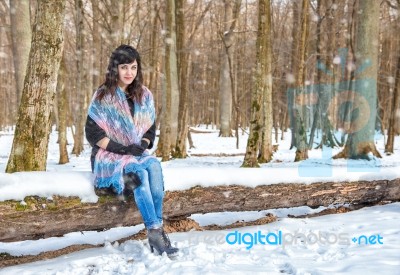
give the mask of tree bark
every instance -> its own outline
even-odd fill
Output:
[[[165,84],[166,91],[164,94],[165,98],[165,105],[163,105],[163,111],[162,122],[166,131],[161,133],[165,135],[162,139],[162,161],[166,161],[170,159],[173,146],[173,144],[176,140],[178,128],[179,85],[178,72],[178,63],[176,51],[177,42],[176,37],[176,30],[175,5],[176,0],[168,0],[167,5],[166,21],[167,33],[165,40],[165,77],[166,75]]]
[[[232,113],[232,90],[233,84],[231,80],[231,69],[229,64],[229,60],[233,60],[234,44],[234,29],[239,16],[239,12],[241,4],[241,0],[229,1],[231,0],[224,0],[224,7],[225,11],[224,16],[224,27],[222,37],[223,46],[221,67],[219,83],[220,89],[219,93],[220,95],[219,104],[220,114],[220,132],[219,136],[224,137],[232,137],[231,127]],[[232,7],[232,3],[234,3],[234,7]]]
[[[10,12],[12,40],[12,47],[14,64],[15,72],[16,88],[17,96],[17,105],[20,102],[26,73],[29,56],[30,49],[31,45],[31,35],[32,37],[30,18],[30,1],[10,0]]]
[[[92,72],[93,82],[93,87],[97,88],[98,87],[99,87],[103,78],[101,66],[101,37],[99,21],[101,20],[99,8],[98,4],[99,4],[97,0],[91,0],[92,7],[93,13],[93,30],[92,34],[93,40],[92,54],[93,58],[93,68]]]
[[[57,76],[61,58],[63,46],[63,24],[65,5],[65,0],[39,0],[38,2],[35,21],[33,31],[32,43],[24,86],[12,148],[6,171],[7,173],[22,171],[42,171],[46,170],[46,165],[49,134],[51,130],[51,125],[50,114],[56,88]]]
[[[376,115],[377,91],[378,60],[379,46],[379,26],[380,4],[378,1],[370,0],[361,0],[358,4],[358,11],[356,25],[355,53],[357,73],[354,87],[355,87],[353,106],[356,107],[352,110],[351,129],[345,147],[342,152],[336,155],[335,158],[371,159],[370,153],[377,157],[381,157],[376,147],[374,142]]]
[[[58,77],[57,86],[57,90],[58,98],[57,96],[58,117],[59,123],[58,128],[59,155],[60,154],[59,160],[59,164],[64,164],[69,162],[69,158],[67,148],[67,100],[68,100],[67,96],[67,92],[65,86],[65,77],[66,71],[65,58],[65,54],[64,52],[61,62]]]
[[[385,153],[390,154],[394,154],[394,138],[398,130],[396,126],[398,119],[399,110],[400,106],[399,107],[400,101],[399,103],[400,91],[400,43],[398,43],[398,47],[397,52],[398,56],[397,60],[395,76],[395,80],[394,91],[392,96],[391,105],[391,110],[389,118],[388,127],[388,138],[387,142],[385,146]],[[400,31],[400,18],[397,16],[395,30]],[[400,2],[399,5],[400,7]]]
[[[84,150],[83,146],[84,138],[84,123],[86,120],[86,112],[88,103],[86,96],[87,93],[84,88],[84,48],[84,19],[83,0],[75,0],[75,13],[76,39],[75,43],[76,49],[76,81],[75,86],[78,97],[78,101],[77,112],[75,116],[75,120],[74,125],[75,125],[74,142],[72,153],[78,156]]]
[[[162,153],[162,161],[168,161],[171,156],[171,152],[173,148],[173,142],[175,142],[177,137],[179,96],[179,87],[178,72],[176,48],[177,42],[176,35],[175,0],[167,0],[166,23],[167,34],[165,38],[165,92],[163,94],[162,125],[162,130],[160,134],[160,138],[162,147],[160,150]]]
[[[262,88],[263,94],[262,106],[263,118],[262,139],[260,151],[259,163],[266,163],[271,161],[273,153],[272,146],[272,126],[273,122],[272,97],[273,88],[272,71],[272,46],[273,40],[271,36],[272,31],[271,14],[271,5],[270,1],[263,0],[263,8],[265,11],[265,17],[260,19],[265,21],[265,36],[261,43],[264,45],[265,49],[264,55],[265,55],[263,63],[264,63],[263,76],[262,80],[263,90]]]
[[[109,6],[108,6],[110,10],[109,11],[111,16],[110,23],[111,26],[110,31],[110,36],[111,40],[109,46],[109,51],[110,53],[117,47],[121,44],[123,35],[123,1],[111,1]]]
[[[186,142],[188,131],[188,104],[189,84],[188,80],[189,60],[190,57],[189,50],[186,46],[187,41],[186,37],[185,22],[184,10],[186,5],[186,1],[182,0],[176,0],[176,26],[177,48],[177,54],[179,77],[179,86],[180,90],[179,97],[178,124],[177,133],[177,137],[175,143],[175,149],[173,153],[173,157],[178,158],[187,158],[187,153]]]
[[[400,55],[399,55],[397,63],[396,74],[395,86],[391,103],[392,103],[390,116],[389,120],[388,131],[388,138],[387,142],[385,146],[385,153],[389,154],[393,154],[394,152],[394,138],[397,131],[396,130],[396,121],[398,120],[399,108],[400,86]]]
[[[151,20],[150,21],[151,26],[150,39],[150,55],[149,60],[150,58],[149,64],[150,70],[149,77],[148,82],[149,80],[149,87],[153,94],[155,99],[158,99],[159,97],[158,79],[158,71],[159,63],[158,58],[160,55],[158,50],[158,46],[159,32],[160,34],[158,23],[158,17],[159,9],[157,0],[150,0],[150,3],[149,3],[151,11],[150,16]]]
[[[301,24],[298,56],[299,56],[298,65],[298,71],[296,77],[296,89],[305,89],[305,72],[306,66],[305,62],[306,58],[306,49],[308,33],[309,25],[309,0],[303,0],[302,3]],[[308,158],[308,149],[306,129],[305,120],[305,114],[303,110],[305,104],[304,99],[299,102],[294,109],[293,120],[294,118],[294,126],[293,130],[296,136],[295,143],[296,150],[295,157],[295,161],[299,161],[304,160]]]
[[[312,208],[325,207],[335,204],[368,205],[384,202],[400,201],[400,179],[393,180],[366,181],[354,182],[328,182],[308,184],[282,184],[264,185],[253,188],[234,185],[230,186],[200,187],[195,187],[188,190],[167,192],[164,201],[164,218],[168,220],[179,220],[196,213],[207,213],[229,211],[256,211],[269,209],[308,206]],[[114,196],[101,196],[98,203],[80,203],[79,198],[71,198],[53,197],[53,201],[48,201],[44,198],[30,197],[24,199],[27,204],[25,209],[16,201],[0,202],[0,241],[5,242],[44,238],[62,235],[71,232],[91,230],[102,230],[120,226],[130,226],[142,223],[141,216],[132,199],[125,202],[119,200]]]
[[[15,82],[13,70],[13,55],[12,50],[8,47],[4,47],[1,52],[0,66],[3,70],[0,74],[0,99],[1,105],[0,112],[0,128],[5,130],[5,127],[10,127],[14,125],[16,120],[15,117],[17,107],[17,94],[15,91]],[[7,16],[0,16],[0,45],[12,45],[12,36],[10,30],[10,23]],[[10,14],[10,10],[5,0],[3,0],[0,6],[0,13],[5,15]]]
[[[266,91],[271,92],[272,77],[271,72],[271,42],[270,38],[271,28],[270,0],[258,0],[258,22],[257,41],[256,46],[257,56],[255,84],[251,102],[251,115],[249,139],[248,137],[246,152],[242,167],[259,167],[258,158],[259,149],[262,149],[261,145],[264,123],[267,118],[272,118],[267,113],[263,116],[265,102],[264,101],[272,95]],[[272,129],[269,128],[269,137],[271,140],[271,133]]]
[[[298,27],[300,23],[300,16],[301,0],[293,0],[291,3],[291,7],[293,15],[292,16],[292,29],[291,34],[292,38],[291,49],[291,60],[290,67],[291,71],[288,76],[286,80],[290,88],[295,86],[295,77],[297,73],[299,64],[298,58],[299,38],[299,34]],[[291,145],[290,149],[295,147],[297,136],[294,130],[294,116],[293,112],[294,104],[291,104],[288,109],[289,114],[287,120],[288,122],[290,119],[291,137]],[[290,101],[288,97],[288,105]]]
[[[331,73],[333,71],[333,64],[332,60],[336,45],[335,38],[336,29],[332,30],[332,26],[335,26],[334,20],[338,18],[336,12],[337,10],[336,1],[334,0],[329,4],[324,0],[319,0],[317,3],[317,8],[318,20],[316,28],[317,36],[316,42],[317,76],[317,81],[315,87],[318,93],[318,100],[314,110],[313,111],[313,120],[308,143],[308,148],[312,150],[313,146],[315,133],[319,128],[322,136],[320,142],[317,148],[321,148],[325,145],[332,148],[339,145],[334,138],[335,118],[331,117],[332,121],[329,121],[327,110],[330,103],[334,103],[332,96],[335,93],[334,88],[336,84],[335,75]],[[340,50],[341,57],[341,61],[344,65],[346,59],[347,51]],[[344,80],[344,75],[342,75],[342,80]],[[329,81],[332,83],[329,85]]]

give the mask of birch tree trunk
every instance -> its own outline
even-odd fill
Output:
[[[22,171],[42,171],[46,170],[46,166],[49,135],[51,131],[51,125],[50,114],[56,88],[57,79],[57,75],[61,60],[63,45],[63,23],[65,7],[65,0],[38,0],[33,32],[31,48],[27,70],[15,132],[13,143],[9,160],[6,169],[7,173]]]
[[[355,89],[353,102],[354,109],[352,110],[351,129],[345,146],[342,152],[335,156],[335,158],[371,159],[371,154],[377,157],[381,157],[375,146],[374,140],[376,116],[377,92],[378,59],[379,43],[379,27],[380,5],[379,1],[371,0],[363,0],[358,2],[358,9],[356,22],[355,55],[357,72],[356,76],[358,80],[355,81]]]
[[[15,72],[16,87],[17,97],[17,104],[19,105],[20,100],[25,78],[31,44],[31,39],[32,35],[31,31],[30,14],[30,1],[10,0],[10,11],[12,42],[12,48]]]
[[[271,69],[271,27],[270,0],[258,0],[258,26],[256,47],[257,53],[256,58],[255,87],[252,95],[251,106],[250,132],[247,144],[246,153],[242,167],[259,167],[258,160],[258,150],[262,151],[261,143],[262,141],[263,128],[267,113],[263,116],[265,100],[271,97],[272,80]],[[269,134],[270,146],[271,144],[271,128],[269,128]],[[269,118],[272,119],[271,114]]]

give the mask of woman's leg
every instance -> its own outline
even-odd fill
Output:
[[[134,198],[137,206],[142,216],[146,229],[158,228],[162,226],[162,223],[159,218],[156,212],[152,194],[150,187],[149,180],[149,173],[145,170],[136,171],[138,176],[142,183],[134,190]]]
[[[142,180],[142,184],[137,188],[135,189],[135,197],[137,205],[139,205],[138,199],[136,197],[137,195],[136,190],[145,187],[146,191],[146,197],[150,196],[152,201],[153,211],[151,215],[155,215],[157,221],[151,220],[152,227],[147,225],[144,217],[147,233],[150,248],[153,253],[154,249],[160,254],[167,253],[167,255],[172,256],[178,253],[179,249],[171,246],[171,243],[167,235],[164,231],[162,227],[162,207],[164,195],[164,185],[161,165],[159,161],[155,161],[150,164],[143,173],[138,175],[140,179],[144,174],[148,177],[142,177],[149,180]],[[140,210],[143,217],[143,212],[148,211],[147,207],[149,207],[148,203],[142,203],[143,210]]]
[[[164,183],[161,165],[159,161],[153,161],[146,169],[148,173],[148,174],[150,189],[153,201],[155,212],[159,222],[162,223],[163,220],[162,215],[163,217],[163,212],[162,207],[163,209],[164,187]]]

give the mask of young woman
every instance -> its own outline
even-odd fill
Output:
[[[152,252],[157,251],[160,255],[165,252],[169,255],[177,254],[178,249],[171,246],[169,239],[163,229],[162,208],[164,193],[163,177],[160,162],[145,149],[152,148],[155,137],[155,111],[152,93],[144,86],[139,53],[133,47],[126,45],[121,45],[112,52],[108,65],[105,82],[96,90],[89,108],[85,129],[87,141],[93,146],[91,160],[92,170],[95,176],[95,188],[110,188],[118,194],[130,189],[133,193],[135,201],[144,221],[147,232],[149,244]]]

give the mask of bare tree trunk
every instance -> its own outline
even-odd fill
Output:
[[[111,52],[117,47],[121,44],[123,35],[123,8],[123,1],[112,1],[110,6],[111,20],[111,27],[110,32],[111,30],[110,37],[111,35],[110,47],[109,52]]]
[[[170,127],[171,121],[171,115],[168,109],[170,109],[171,103],[170,95],[166,94],[166,83],[165,76],[162,76],[162,82],[161,80],[162,89],[161,102],[162,106],[160,114],[160,132],[159,139],[157,145],[156,155],[162,159],[169,160],[170,156],[170,150],[169,150],[171,143],[170,137],[171,137],[170,133],[171,131]],[[164,67],[165,75],[167,72],[167,66],[164,60]],[[165,55],[165,47],[164,49],[164,57]]]
[[[296,77],[296,89],[305,89],[305,68],[306,46],[308,34],[309,24],[309,0],[302,0],[301,26],[300,35],[298,57],[299,55],[298,66],[298,71]],[[294,122],[294,126],[293,130],[296,136],[295,142],[296,150],[295,161],[299,161],[304,160],[308,158],[308,150],[306,130],[305,119],[305,115],[303,111],[304,106],[304,102],[299,102],[293,110],[294,112],[293,116]]]
[[[221,35],[223,44],[221,71],[220,72],[220,100],[220,132],[219,136],[224,137],[231,137],[232,135],[231,129],[232,117],[232,85],[231,81],[229,60],[233,60],[234,42],[234,29],[238,20],[241,3],[241,0],[229,1],[231,0],[224,0],[224,6],[225,10],[224,17],[224,29]],[[232,2],[234,2],[234,7],[232,7]]]
[[[261,20],[264,20],[265,28],[265,36],[262,43],[265,48],[264,57],[259,59],[266,59],[261,66],[263,67],[263,86],[262,90],[263,94],[262,108],[263,116],[262,141],[260,151],[260,156],[258,160],[261,163],[265,163],[271,161],[273,153],[272,148],[272,126],[273,122],[272,97],[273,88],[272,77],[272,46],[273,40],[271,36],[272,25],[271,22],[271,5],[270,0],[262,0],[263,7],[261,8],[265,10],[265,18],[261,18]]]
[[[170,151],[172,152],[175,146],[174,142],[177,140],[178,126],[179,98],[180,100],[180,88],[178,66],[177,48],[176,27],[176,16],[175,9],[177,0],[170,0],[173,5],[170,12],[172,13],[169,18],[170,22],[169,26],[169,37],[167,40],[168,45],[167,48],[169,59],[167,59],[169,64],[170,70],[170,75],[169,73],[170,80],[166,83],[170,82],[171,100],[171,138]]]
[[[322,32],[323,28],[323,22],[326,16],[326,9],[324,14],[322,14],[322,10],[326,7],[326,0],[317,0],[317,9],[316,14],[317,12],[318,19],[316,27],[316,56],[317,66],[322,63],[324,59],[323,56],[323,49],[326,44],[325,37]],[[322,98],[323,94],[321,90],[321,86],[323,75],[321,69],[317,69],[317,79],[318,97],[318,101],[315,110],[314,109],[313,121],[310,133],[309,146],[310,150],[313,147],[315,131],[322,125],[322,109],[323,111],[322,102]]]
[[[92,72],[93,80],[93,87],[97,88],[100,84],[100,82],[103,77],[101,73],[101,36],[99,23],[100,19],[100,13],[98,5],[99,4],[97,0],[91,0],[93,13],[93,20],[92,22],[93,26],[93,30],[92,34],[93,40],[92,54],[93,58],[93,68]]]
[[[69,162],[69,158],[67,148],[67,111],[68,113],[67,104],[67,91],[65,88],[65,77],[66,71],[65,58],[65,54],[64,52],[61,62],[58,76],[57,85],[58,120],[59,120],[58,129],[59,154],[60,154],[59,160],[59,164],[64,164]]]
[[[75,121],[74,146],[71,152],[78,157],[83,150],[84,129],[81,125],[82,117],[85,122],[86,113],[85,112],[86,98],[85,94],[87,93],[83,89],[83,75],[84,67],[83,69],[84,62],[83,58],[84,44],[84,17],[83,4],[82,0],[75,0],[75,10],[76,14],[75,18],[76,34],[76,81],[75,86],[78,97],[78,101],[77,112],[75,116]],[[84,116],[81,114],[84,113]]]
[[[264,124],[266,119],[271,120],[271,117],[267,118],[270,114],[263,115],[266,103],[264,101],[271,98],[272,79],[271,70],[271,25],[270,0],[258,0],[258,25],[256,49],[257,50],[256,65],[256,75],[254,91],[252,95],[251,106],[250,132],[247,144],[246,153],[242,167],[259,167],[258,160],[258,150],[262,151],[263,147],[261,145]],[[271,141],[271,128],[269,128],[269,138]]]
[[[31,44],[31,39],[32,33],[31,33],[30,10],[30,1],[10,0],[10,12],[12,40],[12,47],[16,82],[17,102],[18,106],[20,101],[25,78]]]
[[[56,87],[57,79],[57,75],[61,60],[63,45],[63,24],[65,5],[66,0],[38,0],[36,15],[33,31],[32,43],[24,86],[12,148],[6,171],[7,173],[22,171],[42,171],[46,170],[46,165],[49,135],[51,127],[50,113]]]
[[[385,153],[389,155],[394,153],[394,143],[395,135],[397,134],[398,130],[396,126],[399,119],[399,115],[398,117],[400,105],[399,99],[400,95],[400,44],[398,41],[397,46],[397,61],[395,75],[395,80],[393,93],[391,99],[391,105],[388,124],[388,135],[387,142],[385,146]],[[400,17],[398,16],[396,17],[394,30],[397,32],[400,32]],[[398,1],[397,12],[400,8],[400,1]]]
[[[13,55],[11,47],[5,47],[2,45],[12,45],[12,36],[10,31],[10,24],[9,19],[6,15],[10,15],[10,10],[5,0],[2,0],[0,7],[0,14],[4,15],[6,16],[0,16],[0,45],[2,46],[0,62],[0,67],[3,69],[0,73],[0,79],[1,83],[0,88],[1,104],[0,125],[1,127],[15,125],[15,119],[17,106],[17,99],[15,89],[15,75],[13,72]]]
[[[328,5],[326,0],[319,0],[317,3],[317,9],[318,19],[316,32],[317,32],[316,50],[317,58],[317,84],[318,100],[313,115],[313,119],[308,146],[310,150],[313,146],[315,133],[319,128],[321,131],[321,141],[317,148],[323,148],[323,144],[333,148],[338,145],[334,137],[334,122],[335,118],[331,117],[331,122],[328,117],[328,112],[324,111],[328,109],[329,103],[335,104],[331,97],[335,92],[335,88],[336,82],[334,73],[332,77],[331,85],[325,84],[327,78],[328,72],[333,72],[333,61],[332,63],[334,48],[336,46],[335,35],[336,31],[334,27],[335,23],[337,8],[336,0],[332,0],[332,4]],[[326,23],[324,29],[323,25],[324,20]],[[345,58],[340,60],[344,62]],[[341,79],[345,79],[343,75]],[[334,113],[336,113],[336,107]]]
[[[398,56],[396,72],[395,86],[391,102],[392,103],[390,116],[389,120],[388,131],[388,139],[385,148],[385,153],[389,154],[393,154],[394,152],[394,139],[396,132],[396,120],[398,120],[399,107],[400,87],[400,50],[399,52],[399,56]]]
[[[346,48],[349,49],[347,57],[351,63],[355,64],[355,48],[354,43],[355,39],[356,19],[358,7],[358,1],[354,0],[350,1],[348,0],[345,8],[348,12],[346,23],[347,32],[345,35],[346,38],[345,41]],[[351,104],[346,104],[343,118],[343,122],[340,126],[343,130],[340,142],[341,146],[345,144],[347,135],[350,131],[351,123],[350,124],[351,116]],[[349,91],[353,90],[354,82],[354,75],[355,77],[354,69],[345,69],[344,79],[348,81],[347,88]],[[353,96],[349,96],[347,99],[348,102],[353,102]]]
[[[189,120],[188,113],[189,81],[189,66],[191,58],[191,51],[193,40],[200,25],[205,15],[208,11],[211,5],[211,2],[209,2],[199,17],[197,21],[193,23],[192,32],[189,36],[187,24],[185,20],[185,11],[187,4],[187,0],[176,0],[176,22],[177,44],[177,53],[179,76],[179,85],[180,91],[178,121],[178,129],[175,150],[172,155],[176,158],[187,158],[187,146],[186,142],[188,135],[189,127],[188,129]]]
[[[231,127],[231,123],[232,117],[231,119],[232,107],[232,92],[231,83],[229,75],[229,65],[228,56],[224,52],[222,59],[222,66],[220,76],[220,96],[219,100],[220,104],[219,106],[220,112],[219,110],[220,116],[220,131],[219,136],[224,137],[232,137]]]
[[[177,48],[178,52],[177,56],[179,72],[179,82],[180,94],[179,101],[178,124],[178,129],[176,142],[175,149],[172,155],[176,158],[186,158],[187,155],[186,142],[188,131],[188,102],[189,85],[188,78],[189,60],[190,56],[189,51],[186,47],[187,42],[186,38],[185,21],[184,10],[186,6],[186,0],[176,0],[176,26]]]
[[[293,87],[295,85],[295,77],[298,72],[298,67],[299,63],[298,58],[299,38],[299,34],[298,27],[300,23],[300,0],[292,0],[291,5],[293,14],[292,23],[292,31],[291,60],[291,72],[287,78],[288,84]],[[297,138],[296,132],[294,130],[294,126],[295,122],[294,119],[294,115],[292,112],[294,106],[289,106],[289,114],[286,121],[290,120],[291,136],[291,145],[290,150],[295,146]]]
[[[356,25],[355,55],[356,59],[356,68],[360,69],[357,74],[359,80],[355,81],[355,93],[353,105],[357,107],[358,112],[353,112],[353,114],[357,113],[357,117],[353,117],[350,131],[344,150],[334,157],[336,158],[367,159],[371,159],[370,153],[377,157],[381,157],[375,146],[374,140],[376,115],[377,91],[378,60],[379,38],[379,27],[380,5],[379,1],[369,0],[359,1]]]
[[[178,71],[176,49],[176,29],[175,6],[175,0],[168,0],[166,14],[166,22],[167,34],[165,40],[166,49],[165,60],[166,90],[164,94],[166,98],[165,103],[163,106],[163,112],[162,121],[165,131],[161,133],[166,136],[160,137],[162,140],[162,161],[166,161],[170,159],[171,151],[173,145],[172,141],[176,141],[178,121],[179,91]]]
[[[149,83],[149,89],[154,93],[154,98],[158,98],[158,92],[157,94],[158,88],[158,62],[159,52],[157,48],[157,43],[159,35],[158,22],[158,4],[157,0],[150,0],[151,10],[151,30],[150,43],[151,46],[150,51],[150,61],[149,68],[150,66]]]

